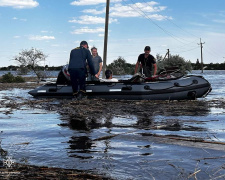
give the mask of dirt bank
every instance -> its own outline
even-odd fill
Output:
[[[109,179],[95,175],[90,174],[83,172],[79,172],[74,170],[68,169],[54,168],[46,167],[42,167],[27,165],[25,165],[17,164],[10,168],[0,167],[0,179],[5,180],[38,180],[36,179],[43,180],[53,180],[51,179],[58,180],[75,180],[73,179],[81,180],[85,179],[85,180],[89,179],[100,180]]]

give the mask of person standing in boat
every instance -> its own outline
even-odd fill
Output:
[[[96,73],[93,65],[92,58],[90,51],[88,49],[88,44],[85,40],[80,43],[80,47],[74,48],[76,49],[71,50],[69,62],[68,71],[69,71],[72,85],[73,92],[73,96],[76,97],[78,98],[76,99],[81,99],[86,95],[86,91],[85,82],[87,69],[86,68],[86,61],[87,61],[90,71],[91,74],[96,76],[96,78],[98,77]]]
[[[135,68],[135,74],[137,73],[139,66],[141,67],[139,71],[147,77],[152,77],[152,75],[155,76],[157,71],[156,59],[150,54],[151,50],[150,46],[146,46],[144,50],[144,53],[140,54],[137,61]],[[154,69],[153,74],[152,71],[152,66]]]
[[[91,49],[92,55],[92,60],[94,67],[95,71],[97,74],[98,78],[97,78],[94,76],[89,72],[88,71],[88,76],[87,80],[90,81],[99,81],[99,79],[98,79],[102,70],[102,59],[98,54],[97,49],[96,47],[92,47]]]

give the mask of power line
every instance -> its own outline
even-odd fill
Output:
[[[133,0],[131,0],[135,6],[140,10],[138,11],[138,10],[134,8],[129,4],[123,0],[121,0],[125,3],[131,8],[137,12],[142,16],[151,21],[151,22],[165,33],[169,35],[169,36],[183,44],[186,44],[180,40],[178,40],[183,38],[181,38],[177,37],[170,32],[166,30],[160,26],[149,17],[148,14],[147,14],[139,7],[137,5]],[[139,12],[140,11],[142,12],[142,14]],[[183,39],[185,41],[187,40],[185,40]]]
[[[166,20],[167,20],[172,23],[172,24],[186,33],[199,39],[200,38],[195,35],[185,30],[175,23],[165,16],[164,16]],[[149,7],[151,7],[148,2],[145,1],[145,0],[141,0],[143,1],[147,4],[148,4]],[[159,14],[162,16],[163,16],[161,13],[157,12]]]
[[[196,49],[200,47],[196,47],[188,50],[177,52],[173,52],[176,53],[182,53],[191,51]]]
[[[193,43],[197,41],[195,40],[191,42],[182,46],[180,46],[176,48],[175,47],[175,51],[176,49],[180,49],[187,46],[188,45]],[[197,45],[193,46],[196,47],[196,46]],[[174,50],[174,49],[173,49],[173,50]]]
[[[218,56],[217,54],[213,54],[210,50],[209,51],[205,45],[205,50],[212,58],[216,58],[215,57],[219,59],[222,59],[224,57],[222,56]]]
[[[207,45],[208,47],[207,43],[205,46],[206,50],[207,51],[212,55],[215,57],[216,55],[218,58],[222,58],[223,56],[222,54],[221,57],[218,55],[220,53],[215,52],[213,48],[211,46],[209,51],[206,49],[208,49]]]

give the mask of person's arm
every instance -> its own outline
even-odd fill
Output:
[[[99,72],[97,73],[98,77],[99,77],[102,70],[102,63],[103,62],[99,63]]]
[[[135,66],[135,75],[137,73],[139,66],[140,63],[139,62],[138,60]]]
[[[157,72],[157,64],[155,64],[157,63],[153,64],[154,70],[153,76],[155,76]]]
[[[135,69],[135,75],[137,73],[139,66],[142,67],[141,64],[141,53],[138,57],[137,64],[136,62]]]
[[[92,57],[90,51],[89,50],[85,51],[87,52],[87,56],[86,57],[90,71],[91,74],[94,75],[98,78],[97,76],[97,72],[96,74],[92,60]]]

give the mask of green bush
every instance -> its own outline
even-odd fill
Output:
[[[121,57],[118,57],[117,59],[112,62],[112,63],[107,66],[107,70],[108,69],[112,70],[113,74],[116,75],[121,75],[132,74],[133,76],[135,68],[135,64],[133,64],[127,63],[125,59]]]
[[[25,82],[24,78],[20,76],[18,76],[14,77],[10,72],[2,76],[1,82],[4,83],[21,83]]]
[[[2,81],[1,79],[2,83],[12,83],[14,81],[14,77],[9,71],[9,73],[2,76]]]
[[[162,69],[167,68],[171,68],[176,67],[184,74],[188,74],[186,73],[191,72],[192,68],[191,62],[190,61],[186,61],[183,57],[181,57],[178,55],[170,55],[170,58],[169,59],[167,58],[163,60],[162,57],[163,56],[157,55],[157,66],[158,72]]]
[[[24,78],[20,76],[16,76],[14,79],[14,82],[17,83],[24,83],[25,81],[25,79]]]

